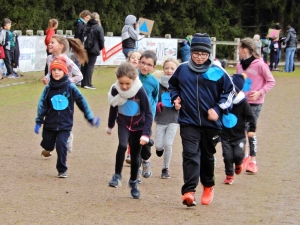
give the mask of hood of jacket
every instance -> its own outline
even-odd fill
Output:
[[[81,18],[77,19],[74,23],[74,27],[75,27],[80,23],[86,24],[85,20]]]

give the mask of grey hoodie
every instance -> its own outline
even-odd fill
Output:
[[[297,41],[296,30],[295,32],[294,28],[290,28],[287,33],[287,36],[285,40],[284,41],[287,45],[286,44],[286,48],[291,47],[297,47]]]

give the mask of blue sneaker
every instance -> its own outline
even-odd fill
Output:
[[[138,189],[138,180],[132,181],[133,180],[129,180],[128,185],[129,183],[129,187],[131,187],[131,194],[134,199],[139,199],[140,195],[140,191]]]
[[[120,187],[122,186],[121,179],[122,178],[121,175],[117,174],[114,174],[111,181],[109,182],[109,186],[112,187],[116,187],[114,188]]]

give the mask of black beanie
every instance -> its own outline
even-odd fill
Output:
[[[211,40],[210,36],[206,33],[196,33],[193,37],[191,43],[191,52],[195,51],[206,52],[211,53]]]
[[[233,74],[232,77],[231,75],[232,81],[234,85],[237,89],[238,92],[242,90],[245,82],[246,77],[247,77],[245,73],[241,73],[243,74]]]

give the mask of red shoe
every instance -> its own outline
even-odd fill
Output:
[[[249,156],[243,159],[243,163],[241,164],[243,164],[243,168],[247,168],[248,165],[251,159],[251,157]]]
[[[235,165],[235,174],[238,175],[243,171],[243,164],[239,165]]]
[[[196,200],[195,202],[194,192],[189,192],[185,193],[182,197],[182,204],[187,206],[188,207],[196,206]]]
[[[258,169],[257,164],[251,161],[252,162],[249,162],[248,166],[246,168],[246,172],[253,173],[257,173],[258,171]]]
[[[234,176],[228,176],[230,175],[226,176],[225,180],[223,182],[224,184],[228,184],[231,185],[232,184],[234,180]]]
[[[214,189],[213,185],[212,187],[207,187],[203,186],[203,192],[201,200],[201,202],[203,205],[207,205],[210,204],[213,199],[214,195]]]

